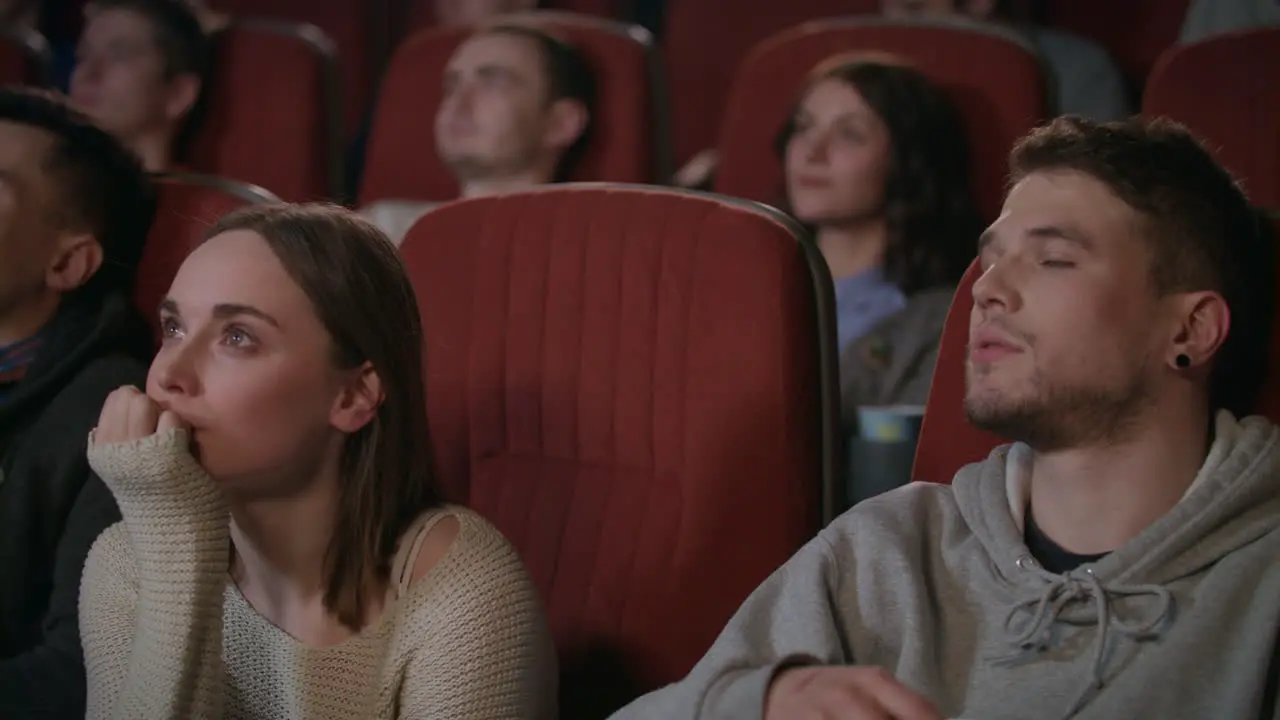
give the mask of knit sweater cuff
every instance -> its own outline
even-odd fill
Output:
[[[91,432],[89,440],[88,460],[91,467],[112,491],[130,534],[136,541],[141,531],[156,540],[174,538],[183,545],[201,539],[224,538],[228,531],[229,516],[225,500],[212,479],[189,452],[190,433],[182,429],[173,429],[132,441],[97,445]]]

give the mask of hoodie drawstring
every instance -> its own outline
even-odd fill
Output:
[[[1040,593],[1013,606],[1005,617],[1004,628],[1009,643],[1018,649],[1012,654],[993,660],[1000,664],[1016,664],[1027,658],[1028,654],[1043,652],[1051,647],[1056,623],[1060,621],[1073,625],[1095,625],[1099,628],[1094,641],[1094,658],[1089,680],[1064,717],[1069,718],[1090,702],[1103,687],[1107,652],[1112,632],[1136,640],[1158,638],[1173,607],[1173,597],[1166,588],[1155,584],[1125,585],[1103,585],[1089,568],[1058,575],[1045,571],[1028,555],[1017,560],[1019,568],[1032,573],[1045,583]],[[1130,622],[1113,616],[1112,602],[1135,597],[1149,597],[1154,599],[1155,605]],[[1059,617],[1069,604],[1092,599],[1095,616],[1085,621]],[[1025,622],[1019,622],[1019,617],[1025,613],[1031,614]]]

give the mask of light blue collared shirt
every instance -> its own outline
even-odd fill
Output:
[[[902,309],[906,303],[906,297],[896,285],[885,279],[881,270],[877,267],[846,277],[835,280],[836,313],[839,350],[843,351],[848,345],[864,335],[882,320]]]

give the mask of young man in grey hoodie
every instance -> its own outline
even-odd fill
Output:
[[[966,408],[972,423],[1014,441],[959,471],[952,485],[916,483],[860,504],[834,522],[753,593],[686,679],[634,702],[618,718],[872,719],[1278,718],[1276,646],[1280,601],[1280,429],[1260,417],[1245,418],[1263,379],[1273,306],[1275,259],[1269,236],[1230,177],[1187,132],[1172,123],[1137,119],[1107,125],[1063,117],[1025,137],[1011,154],[1011,184],[1002,215],[982,237],[970,324]]]

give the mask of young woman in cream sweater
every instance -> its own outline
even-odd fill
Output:
[[[163,340],[144,393],[124,387],[109,398],[90,441],[89,461],[117,498],[124,520],[101,535],[85,564],[80,609],[90,718],[166,719],[171,718],[552,718],[555,713],[555,651],[534,590],[515,552],[494,528],[470,511],[441,505],[434,487],[421,372],[422,330],[413,291],[393,245],[370,224],[337,207],[280,205],[246,209],[224,218],[183,264],[160,311]]]

